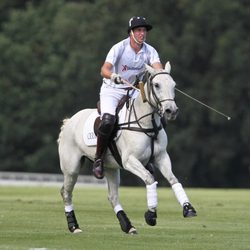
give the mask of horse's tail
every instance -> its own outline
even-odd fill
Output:
[[[65,118],[62,123],[62,126],[61,126],[59,135],[57,141],[58,145],[59,145],[62,135],[64,129],[67,122],[68,122],[69,118]]]

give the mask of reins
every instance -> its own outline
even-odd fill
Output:
[[[166,101],[173,101],[174,103],[174,99],[168,98],[161,100],[160,100],[155,92],[153,84],[153,79],[157,76],[162,74],[166,74],[169,75],[169,73],[165,71],[161,71],[157,73],[152,75],[148,72],[145,72],[142,81],[138,81],[139,89],[130,83],[125,80],[123,80],[125,84],[126,84],[133,89],[140,91],[143,102],[146,102],[152,107],[153,111],[139,118],[138,119],[137,114],[134,105],[134,100],[133,100],[131,105],[131,109],[129,113],[129,117],[128,122],[122,124],[118,124],[118,129],[124,129],[128,130],[144,132],[147,136],[152,137],[156,137],[156,139],[159,132],[162,128],[161,123],[159,126],[155,125],[154,126],[155,120],[154,115],[157,113],[161,118],[162,116],[162,103]],[[150,115],[151,115],[152,119],[151,118],[153,128],[143,128],[140,123],[140,120]],[[135,117],[135,121],[131,121],[131,115],[133,111]],[[147,97],[145,93],[144,87],[147,83]],[[132,127],[131,124],[137,124],[138,127]],[[154,133],[154,135],[150,135],[149,133]]]
[[[166,72],[159,72],[153,75],[154,76],[148,75],[150,74],[146,72],[144,76],[146,82],[148,86],[147,85],[147,90],[148,98],[146,98],[145,92],[142,96],[143,102],[147,102],[153,109],[153,112],[151,112],[139,118],[138,118],[134,104],[135,100],[132,100],[132,102],[130,106],[131,108],[129,112],[128,122],[120,124],[118,124],[118,129],[123,130],[127,130],[141,132],[145,133],[148,137],[155,139],[153,140],[157,139],[158,134],[161,129],[162,129],[162,125],[157,126],[157,125],[155,121],[155,116],[156,112],[159,116],[161,116],[160,112],[161,108],[161,103],[165,101],[174,101],[173,99],[169,99],[159,100],[159,99],[156,94],[152,85],[152,80],[153,82],[154,77],[160,74],[169,74]],[[143,128],[140,123],[140,120],[151,115],[152,128]],[[143,81],[139,81],[140,90],[131,84],[124,80],[124,82],[130,86],[132,88],[138,90],[142,93],[142,84],[145,85]],[[153,97],[156,104],[155,106],[150,98],[151,94],[150,96],[151,91]],[[133,111],[135,117],[135,121],[131,121],[131,116]],[[138,127],[132,127],[131,124],[137,124]],[[144,88],[143,86],[143,90],[144,92]],[[150,134],[153,133],[152,135]]]
[[[136,100],[133,100],[131,105],[131,109],[129,112],[128,122],[124,123],[118,124],[118,129],[123,130],[128,130],[132,131],[141,132],[145,133],[148,137],[156,139],[160,130],[162,129],[162,125],[160,124],[158,127],[155,121],[154,114],[157,112],[152,112],[142,116],[139,119],[138,117],[135,109],[134,102]],[[143,128],[140,123],[140,120],[151,115],[152,126],[154,126],[151,128]],[[131,121],[132,109],[135,117],[135,120],[133,121]],[[137,127],[132,127],[131,124],[136,124],[139,126]],[[150,135],[150,133],[153,133],[153,135]]]
[[[153,86],[152,82],[155,77],[160,74],[169,74],[166,72],[159,72],[151,76],[147,71],[144,75],[143,80],[138,82],[140,89],[139,89],[125,80],[124,81],[131,89],[135,89],[141,92],[141,95],[143,102],[147,102],[151,107],[153,111],[140,117],[138,117],[135,106],[135,99],[132,100],[130,105],[127,107],[129,111],[128,120],[127,122],[118,124],[117,127],[118,130],[126,130],[138,132],[141,132],[147,135],[151,140],[151,153],[148,164],[153,161],[154,155],[154,141],[157,139],[159,132],[163,127],[161,123],[158,126],[155,119],[156,114],[162,117],[162,102],[169,101],[174,101],[174,99],[168,99],[159,100],[154,90],[154,86]],[[140,122],[143,118],[151,116],[151,120],[152,128],[143,128]],[[144,83],[142,82],[146,82],[147,86],[147,98],[144,91]],[[134,115],[135,120],[132,121],[132,112]],[[118,161],[121,166],[121,158]],[[135,124],[138,126],[131,126]],[[154,99],[152,101],[151,97]]]

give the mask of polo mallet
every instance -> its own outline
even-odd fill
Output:
[[[139,81],[139,87],[141,95],[143,102],[144,103],[147,101],[144,88],[144,83],[141,81]]]
[[[194,101],[195,101],[211,110],[221,115],[222,116],[226,117],[228,119],[226,120],[231,120],[231,117],[223,113],[208,105],[200,101],[184,92],[177,88],[175,88],[177,91],[189,98],[193,100]]]

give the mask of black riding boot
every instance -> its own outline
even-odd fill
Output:
[[[95,160],[93,164],[93,172],[94,176],[98,179],[102,179],[104,177],[103,168],[103,157],[105,153],[107,148],[108,140],[110,138],[106,138],[102,135],[98,133],[97,138],[97,148],[96,153]]]
[[[101,179],[104,177],[103,164],[103,159],[105,155],[108,146],[109,140],[113,130],[116,119],[115,116],[111,115],[112,114],[105,113],[102,118],[102,120],[100,126],[98,130],[97,139],[97,144],[96,155],[95,160],[93,166],[93,173],[96,178]]]

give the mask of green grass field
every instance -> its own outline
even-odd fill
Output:
[[[74,202],[76,214],[83,233],[79,234],[72,234],[68,232],[61,198],[58,187],[26,187],[0,186],[0,249],[21,250],[25,249],[74,250],[83,249],[90,250],[131,249],[136,250],[197,249],[202,250],[211,249],[215,250],[250,249],[250,190],[202,189],[185,189],[198,214],[195,218],[183,218],[181,209],[170,189],[158,188],[158,195],[159,204],[157,225],[153,228],[145,224],[144,213],[146,209],[146,192],[144,188],[120,188],[120,195],[121,202],[128,216],[138,231],[138,235],[128,235],[122,232],[115,216],[107,200],[107,192],[105,188],[76,187],[74,194]]]

